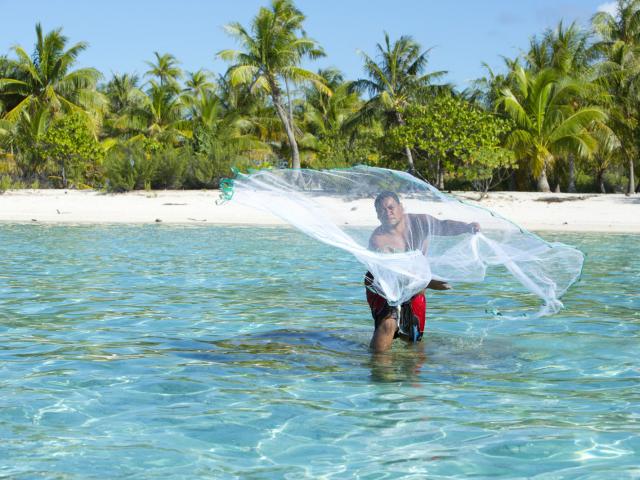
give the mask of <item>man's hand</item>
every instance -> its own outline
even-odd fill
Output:
[[[480,232],[481,229],[480,224],[476,222],[473,222],[468,224],[470,233],[474,234]]]
[[[433,289],[436,290],[448,290],[452,289],[451,285],[446,282],[438,280],[432,279],[428,285],[427,288]]]

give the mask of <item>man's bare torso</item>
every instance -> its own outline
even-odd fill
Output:
[[[369,248],[373,250],[385,253],[393,253],[416,249],[422,249],[424,242],[428,236],[428,227],[425,215],[421,215],[406,214],[398,227],[392,228],[388,228],[382,225],[376,228],[370,237]]]

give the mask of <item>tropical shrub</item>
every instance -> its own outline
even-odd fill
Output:
[[[10,189],[12,185],[12,181],[10,176],[8,175],[2,175],[0,178],[0,194],[4,193],[5,192]]]
[[[105,160],[104,165],[107,190],[115,192],[123,192],[132,190],[138,188],[150,188],[155,178],[157,167],[157,156],[146,151],[145,150],[142,142],[134,142],[127,144],[119,144],[111,148],[108,153]]]
[[[46,168],[51,178],[59,179],[62,187],[66,188],[70,185],[77,187],[90,186],[97,186],[101,183],[102,175],[102,162],[104,158],[104,151],[92,132],[85,115],[78,113],[72,113],[55,120],[44,136],[42,143],[42,156],[46,163]]]
[[[124,192],[133,190],[138,179],[139,173],[136,168],[136,164],[140,162],[140,157],[144,157],[144,152],[140,149],[136,149],[122,145],[116,145],[109,150],[105,159],[104,166],[106,181],[106,186],[109,191],[116,192]]]
[[[182,187],[188,162],[189,153],[186,148],[167,148],[156,153],[149,155],[153,158],[152,162],[155,168],[151,184],[151,188],[177,189]]]
[[[512,128],[511,123],[464,100],[449,96],[441,96],[433,99],[426,105],[412,105],[403,112],[405,124],[390,131],[389,141],[397,147],[406,146],[419,153],[418,170],[426,171],[428,176],[436,180],[436,185],[440,188],[444,188],[445,171],[449,179],[470,183],[477,189],[486,191],[501,180],[499,173],[515,167],[515,160],[512,153],[502,147],[503,138]]]

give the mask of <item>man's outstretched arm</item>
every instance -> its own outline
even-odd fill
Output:
[[[416,216],[425,230],[429,232],[433,235],[442,236],[453,236],[468,233],[474,234],[480,231],[480,224],[476,222],[469,223],[452,220],[441,220],[426,214],[420,214]]]

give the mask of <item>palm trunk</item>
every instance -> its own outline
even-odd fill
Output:
[[[569,154],[568,160],[569,164],[569,179],[567,191],[570,193],[575,193],[576,191],[575,180],[575,159],[573,154]]]
[[[415,172],[415,167],[413,158],[411,150],[409,145],[405,144],[404,148],[404,152],[407,159],[408,167],[408,171],[411,173]],[[401,126],[405,125],[405,123],[400,113],[401,112],[396,111],[395,114],[397,123]]]
[[[285,78],[286,93],[287,95],[288,111],[290,124],[293,125],[293,114],[292,105],[288,80]]]
[[[597,186],[601,194],[602,193],[606,193],[606,191],[604,181],[604,175],[605,171],[603,170],[598,170],[596,176]]]
[[[293,120],[290,123],[288,115],[283,104],[280,95],[273,89],[272,99],[278,115],[284,127],[292,152],[292,169],[301,169],[298,146],[295,138]]]
[[[409,173],[414,173],[415,171],[414,161],[413,159],[411,150],[408,145],[405,145],[405,155],[407,158],[408,165],[408,169]]]
[[[627,194],[630,195],[635,193],[635,182],[634,169],[634,165],[633,158],[629,158],[628,163],[629,161],[629,181],[628,190]]]
[[[508,189],[511,191],[515,191],[517,190],[517,186],[516,175],[515,170],[511,169],[509,176],[508,185]]]
[[[436,186],[439,190],[443,190],[444,188],[444,172],[442,167],[442,163],[440,158],[439,157],[437,161],[436,178]]]
[[[539,176],[537,181],[538,191],[547,193],[551,192],[547,177],[546,172],[546,165],[542,170],[540,176]]]

